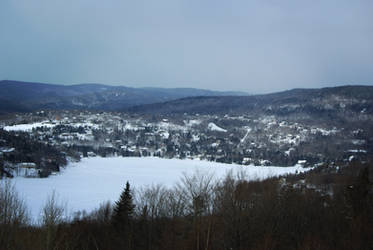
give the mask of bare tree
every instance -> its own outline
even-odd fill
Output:
[[[103,224],[108,224],[112,221],[111,220],[113,213],[113,208],[109,200],[108,202],[101,203],[97,209],[90,213],[90,214],[89,218]]]
[[[12,241],[16,238],[19,227],[26,225],[30,222],[29,214],[24,201],[20,199],[18,194],[14,187],[8,179],[0,180],[0,245],[2,249],[9,249],[14,248]]]
[[[186,205],[187,213],[193,216],[193,222],[195,238],[195,249],[199,250],[201,246],[200,238],[203,231],[203,227],[207,225],[206,234],[206,242],[204,245],[207,250],[209,247],[211,234],[212,224],[212,209],[213,193],[215,185],[214,179],[212,174],[207,172],[204,173],[197,170],[194,174],[190,175],[184,174],[181,180],[181,184],[177,184],[177,189],[183,201]],[[207,219],[206,223],[202,222],[205,217]]]
[[[19,196],[17,192],[14,187],[9,180],[5,179],[0,182],[0,224],[7,225],[25,225],[30,222],[29,212],[28,211],[25,203]]]
[[[64,220],[66,208],[66,204],[61,203],[58,201],[58,197],[55,191],[53,191],[48,197],[46,202],[43,208],[42,207],[41,220],[42,225],[47,226],[54,226],[60,224]]]
[[[168,210],[166,201],[167,197],[167,193],[168,193],[166,188],[160,184],[154,185],[149,187],[143,188],[137,191],[136,200],[137,213],[140,214],[146,209],[147,211],[147,215],[152,219],[163,216],[167,216]]]
[[[48,197],[46,202],[41,212],[41,223],[45,230],[45,249],[53,249],[53,245],[56,244],[55,240],[57,236],[57,225],[63,222],[66,209],[66,203],[65,205],[59,202],[54,190],[51,195]]]
[[[180,191],[177,187],[172,189],[168,189],[166,192],[165,206],[167,211],[166,216],[172,218],[185,216],[186,210],[186,205],[183,198],[181,194],[181,189]]]
[[[206,172],[202,172],[198,170],[191,175],[183,174],[180,183],[177,184],[176,188],[179,194],[182,198],[184,202],[187,206],[187,209],[190,214],[203,214],[210,213],[212,208],[211,204],[213,191],[215,185],[214,178],[213,174]]]

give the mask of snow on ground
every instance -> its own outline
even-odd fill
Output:
[[[138,127],[137,126],[132,124],[128,122],[127,122],[123,128],[125,130],[131,130],[138,131]]]
[[[153,125],[159,127],[159,129],[164,130],[170,131],[173,130],[184,130],[184,131],[188,129],[184,126],[182,126],[168,122],[167,123],[167,119],[164,119],[163,121],[159,123],[156,123]]]
[[[63,123],[55,121],[51,122],[52,121],[42,121],[44,122],[39,122],[27,124],[18,124],[9,126],[5,126],[3,129],[7,131],[31,131],[33,130],[31,129],[44,127],[45,128],[52,128],[58,125],[66,125],[74,127],[94,128],[97,129],[99,128],[99,125],[91,123],[92,122],[80,123],[75,123],[71,122],[67,123]]]
[[[61,123],[63,124],[62,125],[72,126],[73,127],[78,127],[76,128],[80,127],[87,128],[99,129],[101,127],[97,124],[91,123],[92,122],[76,123],[70,122],[66,124]]]
[[[352,150],[348,150],[347,152],[354,153],[367,153],[367,151],[362,149],[350,149]]]
[[[50,128],[55,126],[57,125],[49,123],[43,122],[37,122],[39,123],[24,124],[20,124],[9,126],[5,126],[3,129],[7,131],[30,131],[35,128],[41,127],[45,127]]]
[[[183,173],[192,174],[197,170],[203,173],[213,173],[215,178],[222,178],[227,172],[231,170],[235,173],[245,170],[249,179],[263,179],[270,176],[275,176],[289,173],[302,172],[307,170],[300,166],[288,167],[266,167],[244,166],[195,160],[164,159],[153,157],[146,157],[142,158],[130,157],[125,158],[121,157],[101,158],[103,157],[94,157],[90,158],[83,158],[81,162],[75,163],[71,163],[57,175],[53,175],[47,178],[29,178],[17,177],[12,180],[23,199],[31,210],[32,218],[36,221],[47,198],[54,190],[62,203],[66,202],[69,213],[84,210],[89,212],[98,207],[100,203],[110,200],[112,202],[117,200],[127,181],[131,184],[132,187],[139,188],[148,185],[161,183],[167,187],[171,187],[182,178]]]
[[[165,131],[162,131],[160,134],[163,139],[168,139],[170,135],[169,132]]]
[[[361,140],[355,139],[351,141],[353,143],[351,144],[358,145],[364,145],[366,142],[366,140]]]
[[[202,121],[200,120],[193,120],[185,121],[184,119],[184,124],[188,127],[194,127],[192,126],[200,125]]]
[[[339,132],[339,130],[338,130],[335,128],[334,128],[331,130],[324,129],[320,128],[311,128],[311,134],[317,134],[319,132],[324,136],[334,135],[335,134]]]
[[[210,122],[208,125],[208,129],[212,130],[213,131],[226,132],[228,131],[218,126],[214,123]]]
[[[294,151],[296,149],[294,148],[290,147],[292,148],[290,148],[286,151],[283,153],[288,156],[289,156],[291,151]]]
[[[246,142],[245,141],[246,139],[249,134],[252,130],[250,127],[247,127],[247,131],[245,135],[240,141],[240,143]]]

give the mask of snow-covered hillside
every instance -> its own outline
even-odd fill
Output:
[[[203,173],[213,173],[215,178],[221,178],[230,170],[234,172],[245,170],[249,179],[264,178],[290,173],[306,171],[307,170],[299,166],[289,167],[266,167],[242,166],[231,164],[225,164],[195,160],[164,159],[152,157],[141,158],[131,157],[126,158],[118,157],[105,158],[97,157],[92,158],[84,158],[80,163],[72,163],[58,174],[43,179],[37,178],[29,178],[17,177],[12,180],[20,194],[26,201],[27,205],[31,210],[32,216],[36,221],[41,209],[47,198],[54,190],[59,198],[60,202],[66,202],[69,213],[81,210],[91,211],[99,206],[100,203],[110,200],[112,202],[117,200],[126,182],[129,181],[132,187],[137,188],[148,185],[161,183],[169,187],[173,185],[181,178],[183,173],[192,174],[197,170]]]
[[[208,129],[212,131],[225,132],[227,132],[227,130],[222,128],[218,126],[214,123],[210,122],[208,125]]]
[[[5,126],[3,129],[7,131],[30,131],[35,128],[51,128],[55,126],[55,124],[53,124],[46,122],[36,122],[38,123],[24,124],[20,124],[8,126]]]

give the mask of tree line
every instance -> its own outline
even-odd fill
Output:
[[[373,249],[373,221],[372,164],[355,163],[342,168],[334,168],[330,166],[322,166],[307,173],[263,180],[247,181],[244,171],[236,175],[228,174],[224,179],[216,180],[210,174],[197,172],[191,175],[184,175],[177,185],[170,188],[160,185],[136,189],[127,182],[116,204],[104,203],[91,213],[76,213],[70,220],[64,219],[64,206],[58,203],[55,194],[51,195],[42,211],[41,219],[38,225],[29,224],[26,207],[9,183],[1,185],[0,200],[0,249],[195,249],[199,250],[206,249]]]

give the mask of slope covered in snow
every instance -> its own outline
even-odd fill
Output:
[[[3,129],[7,131],[30,131],[35,128],[40,128],[42,127],[51,128],[55,126],[55,124],[48,123],[44,122],[39,122],[37,123],[25,124],[21,124],[6,126]]]
[[[213,131],[223,132],[227,132],[227,130],[222,128],[218,126],[214,123],[210,122],[208,125],[208,129],[212,130]]]

